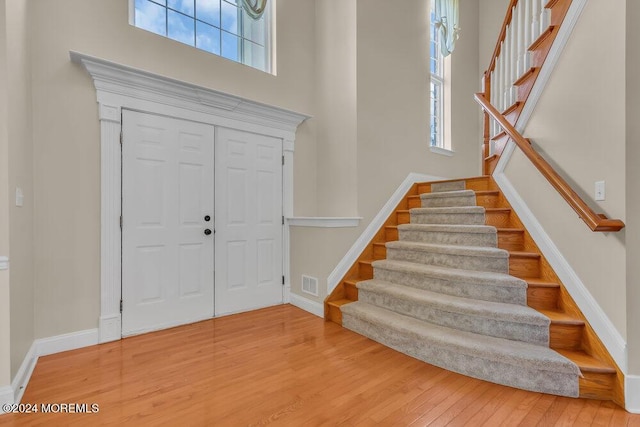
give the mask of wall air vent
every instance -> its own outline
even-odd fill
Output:
[[[304,275],[302,275],[302,292],[310,294],[316,296],[318,296],[318,280],[317,278]]]

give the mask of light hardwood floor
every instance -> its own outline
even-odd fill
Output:
[[[44,357],[39,360],[23,399],[22,403],[98,403],[100,412],[92,414],[11,414],[0,416],[0,425],[81,426],[107,424],[119,425],[234,426],[271,424],[288,426],[347,425],[367,426],[484,425],[640,426],[640,415],[631,415],[610,402],[563,398],[518,390],[473,379],[437,368],[397,352],[292,306],[284,305],[124,339],[120,341]]]

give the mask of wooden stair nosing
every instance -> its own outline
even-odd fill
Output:
[[[529,46],[528,51],[534,51],[538,49],[546,40],[548,37],[552,35],[555,31],[556,27],[552,25],[550,25],[546,30],[542,32],[540,36]]]

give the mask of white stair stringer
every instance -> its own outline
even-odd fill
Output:
[[[578,397],[579,390],[578,385],[579,369],[575,364],[547,347],[505,339],[487,336],[436,325],[403,315],[359,301],[342,306],[343,326],[353,331],[420,360],[451,371],[495,383],[531,391],[571,397]]]

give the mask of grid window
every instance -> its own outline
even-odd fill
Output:
[[[248,65],[270,73],[270,18],[268,9],[258,20],[254,19],[245,12],[241,0],[134,0],[134,25],[140,28],[234,61]]]
[[[439,33],[435,24],[435,14],[434,3],[436,2],[431,1],[430,18],[430,52],[429,56],[430,76],[430,144],[433,147],[444,148],[443,115],[444,77],[444,59],[441,52],[439,44]]]

